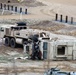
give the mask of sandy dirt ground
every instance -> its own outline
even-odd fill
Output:
[[[54,17],[56,13],[64,15],[65,17],[66,15],[70,17],[74,17],[76,19],[76,13],[75,12],[76,10],[75,9],[76,9],[76,6],[72,4],[76,2],[74,0],[73,1],[65,0],[64,1],[59,0],[57,1],[57,0],[55,0],[54,1],[52,0],[50,1],[50,0],[48,0],[46,1],[46,0],[37,0],[37,1],[40,1],[42,3],[46,5],[39,4],[39,6],[36,4],[36,6],[35,7],[32,7],[33,5],[35,5],[36,2],[33,2],[33,0],[29,2],[30,1],[26,2],[26,0],[25,1],[26,3],[27,3],[27,5],[26,4],[23,4],[23,5],[27,6],[26,8],[28,9],[28,13],[30,13],[30,14],[28,14],[29,15],[22,18],[24,18],[27,19],[27,17],[29,17],[30,14],[32,14],[33,16],[38,17],[40,16],[40,17],[43,17],[44,16],[44,18],[49,18],[50,17],[50,20],[51,18],[54,19]],[[12,19],[14,18],[15,19],[16,18],[16,14],[15,17],[11,16]],[[30,2],[31,2],[32,6],[30,6]],[[19,7],[20,5],[18,5],[18,4],[21,4],[19,3],[17,4]],[[3,18],[7,18],[7,17],[3,17]],[[10,17],[8,17],[8,20]],[[16,4],[14,4],[15,6]],[[9,16],[9,15],[6,15]],[[66,4],[65,3],[66,2]],[[63,3],[61,4],[61,3]],[[68,4],[70,4],[68,5]],[[32,2],[33,2],[33,3]],[[28,5],[28,6],[27,5]],[[41,6],[42,5],[42,6]],[[31,16],[30,16],[31,17]],[[46,17],[45,16],[46,16]],[[33,18],[33,17],[32,17]]]
[[[25,75],[23,74],[28,75],[26,74],[32,75],[30,74],[35,75],[43,75],[45,71],[49,68],[56,67],[58,64],[58,68],[59,68],[63,71],[76,71],[76,61],[49,61],[48,63],[48,60],[44,60],[43,62],[43,60],[39,61],[38,60],[32,61],[34,60],[20,59],[20,57],[21,57],[25,58],[26,56],[25,52],[24,54],[23,52],[24,52],[22,48],[23,47],[17,48],[13,48],[5,46],[4,45],[1,39],[0,41],[0,74],[3,74],[4,75],[8,73],[10,75],[11,74],[12,75],[16,74],[21,75]],[[48,64],[49,62],[49,66]],[[16,59],[17,58],[19,59]]]
[[[20,3],[16,1],[17,2],[12,2],[11,5],[18,6],[18,7],[22,6],[23,9],[26,8],[28,9],[28,14],[22,15],[21,15],[18,13],[12,13],[12,11],[9,11],[9,14],[8,11],[4,11],[5,14],[0,14],[0,23],[8,24],[9,23],[13,23],[13,24],[19,21],[22,21],[27,22],[27,26],[28,24],[30,28],[34,28],[37,29],[35,28],[46,30],[48,30],[53,33],[60,34],[68,35],[76,37],[76,12],[75,14],[76,10],[75,11],[76,7],[76,1],[74,0],[24,0],[24,2]],[[33,75],[43,75],[44,72],[47,68],[47,64],[49,64],[45,61],[39,61],[25,60],[19,59],[14,61],[16,62],[14,64],[13,58],[18,57],[23,57],[27,56],[23,53],[23,49],[22,48],[18,48],[12,49],[14,48],[7,47],[2,44],[2,42],[0,42],[0,74],[5,74],[9,72],[9,75],[14,72],[17,73],[13,70],[15,69],[19,75],[25,75],[23,74],[28,75],[26,74]],[[49,68],[54,67],[58,65],[59,68],[64,71],[66,70],[67,71],[76,71],[76,61],[50,61],[49,66]],[[63,23],[60,23],[58,20],[56,23],[55,19],[55,15],[56,13],[64,15],[64,21]],[[66,23],[68,24],[64,23],[65,22],[65,17],[66,15],[69,16],[69,20],[70,21],[71,16],[72,17],[74,17],[74,23],[75,24],[71,25],[70,22]],[[0,10],[0,13],[2,13],[2,10]],[[14,66],[14,65],[16,65],[16,70]],[[60,20],[60,16],[58,19]],[[5,2],[5,0],[2,1]],[[15,75],[17,75],[16,73]]]
[[[71,5],[76,5],[76,1],[74,0],[69,0],[71,1],[67,0],[37,0],[43,2],[44,2],[57,3],[61,4],[65,4],[68,5],[66,4]]]

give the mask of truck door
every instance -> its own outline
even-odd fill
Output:
[[[43,42],[43,59],[47,59],[47,55],[48,47],[48,43],[47,42]]]
[[[10,35],[11,32],[9,28],[6,28],[5,31],[5,35]]]
[[[4,28],[0,27],[0,38],[3,38],[4,36]]]

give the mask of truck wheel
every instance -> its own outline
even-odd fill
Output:
[[[14,38],[11,38],[10,42],[10,46],[13,48],[17,47],[16,46],[16,43]]]
[[[5,37],[5,45],[8,46],[9,46],[10,42],[8,41],[10,41],[9,37]]]

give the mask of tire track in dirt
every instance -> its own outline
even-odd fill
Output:
[[[56,8],[57,7],[51,7],[51,9],[46,10],[45,8],[40,10],[41,13],[45,15],[55,17],[53,16],[57,13],[54,11]],[[47,8],[49,8],[48,6]]]

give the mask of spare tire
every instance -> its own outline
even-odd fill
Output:
[[[5,37],[5,45],[8,46],[10,45],[10,41],[9,37]]]
[[[10,42],[10,46],[13,48],[17,47],[16,46],[16,42],[14,38],[11,38]]]

